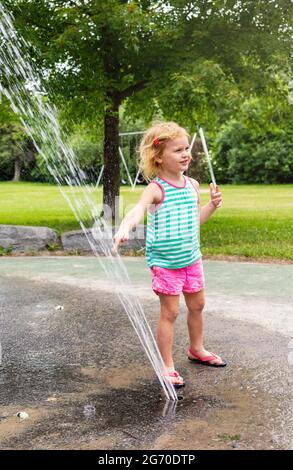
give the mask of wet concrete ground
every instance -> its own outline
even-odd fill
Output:
[[[181,399],[176,403],[166,402],[157,379],[128,320],[123,308],[94,258],[0,258],[0,282],[2,365],[0,369],[0,449],[278,449],[293,449],[292,389],[293,381],[290,353],[293,321],[291,283],[293,266],[232,263],[206,261],[204,265],[207,284],[206,327],[206,347],[222,355],[229,363],[226,368],[216,369],[190,363],[185,357],[188,341],[184,300],[181,298],[181,312],[176,324],[174,352],[176,367],[186,380],[186,388],[177,392]],[[158,317],[159,300],[151,291],[150,275],[142,258],[124,259],[153,331]],[[28,419],[21,421],[15,414],[21,410],[29,414]],[[54,310],[57,305],[65,306],[63,310]]]

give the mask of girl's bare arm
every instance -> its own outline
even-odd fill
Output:
[[[157,184],[153,183],[149,183],[147,187],[143,191],[139,200],[135,207],[129,211],[123,219],[118,230],[114,236],[114,245],[116,249],[120,244],[129,239],[129,233],[132,228],[136,227],[144,215],[149,206],[153,204],[157,204],[160,200],[162,196],[161,191]]]
[[[201,207],[199,207],[200,211],[200,224],[204,223],[208,220],[218,207],[221,207],[222,203],[222,198],[221,193],[218,186],[217,185],[216,192],[214,189],[211,183],[210,186],[210,193],[211,199],[205,206]],[[193,185],[197,188],[199,195],[199,182],[192,178],[189,179],[192,180]]]

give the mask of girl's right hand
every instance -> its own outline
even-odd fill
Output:
[[[125,228],[119,228],[119,229],[113,238],[114,240],[114,246],[116,250],[120,244],[128,240],[129,240],[129,231]]]

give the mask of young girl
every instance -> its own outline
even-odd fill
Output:
[[[215,192],[210,184],[211,201],[200,209],[199,182],[182,174],[187,170],[192,157],[189,149],[188,132],[173,122],[156,122],[145,134],[140,145],[140,169],[149,184],[144,190],[137,205],[125,216],[114,238],[115,247],[129,239],[129,231],[139,223],[147,210],[146,260],[152,274],[152,288],[159,297],[160,303],[160,317],[157,329],[157,342],[171,383],[177,388],[184,386],[185,382],[175,369],[172,354],[174,324],[179,311],[180,292],[184,294],[187,311],[187,320],[190,342],[187,354],[188,359],[194,362],[215,367],[223,367],[227,364],[217,355],[206,350],[203,343],[203,310],[205,302],[204,289],[204,278],[199,238],[199,225],[207,221],[214,212],[223,202],[218,186]]]

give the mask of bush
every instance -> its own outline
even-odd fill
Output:
[[[83,136],[75,135],[68,142],[69,146],[73,149],[76,159],[78,165],[85,173],[87,177],[87,182],[95,183],[98,177],[101,165],[102,157],[101,153],[102,149],[100,145]],[[36,160],[36,164],[34,168],[30,173],[25,175],[25,179],[29,181],[34,181],[52,183],[56,182],[54,178],[50,173],[42,156],[37,155]],[[47,151],[43,149],[45,153]]]
[[[222,183],[262,183],[266,184],[279,183],[293,183],[293,148],[291,132],[287,130],[276,129],[263,135],[257,135],[242,122],[232,120],[222,128],[213,145],[214,153],[215,169],[217,177]]]
[[[3,151],[3,149],[1,149],[0,156],[0,180],[3,181],[10,180],[13,178],[14,170],[14,163],[9,152]]]

